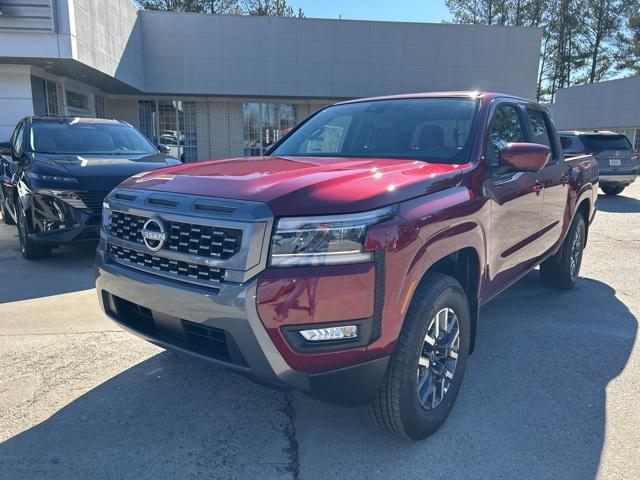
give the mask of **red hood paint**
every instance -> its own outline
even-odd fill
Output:
[[[144,189],[157,191],[263,202],[268,203],[275,215],[302,215],[344,213],[368,210],[416,197],[459,184],[463,171],[468,165],[435,164],[414,160],[308,157],[281,157],[271,156],[228,159],[183,165],[158,170],[126,180],[120,187],[134,189]]]

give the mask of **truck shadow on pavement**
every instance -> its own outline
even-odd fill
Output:
[[[97,243],[62,247],[54,250],[52,256],[48,258],[32,261],[25,260],[21,255],[17,231],[13,232],[16,227],[2,226],[2,238],[0,238],[0,277],[2,285],[0,289],[0,304],[55,295],[89,289],[95,286],[94,262]],[[16,235],[6,235],[8,228]]]
[[[599,195],[597,201],[596,206],[597,210],[613,213],[640,213],[640,200],[622,195],[613,196]]]
[[[596,477],[604,440],[607,384],[624,369],[636,337],[637,320],[607,284],[582,277],[574,290],[562,292],[541,287],[534,271],[483,309],[476,350],[468,364],[466,376],[456,405],[446,424],[430,438],[418,443],[401,442],[370,425],[360,410],[325,405],[298,394],[291,396],[251,383],[242,377],[171,353],[163,352],[119,374],[70,403],[38,425],[0,444],[0,466],[5,478],[188,478],[199,474],[213,478],[425,478],[539,478],[587,479]]]

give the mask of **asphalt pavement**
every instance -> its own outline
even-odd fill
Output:
[[[557,291],[541,286],[534,271],[482,309],[476,350],[470,359],[458,401],[446,424],[428,439],[415,443],[400,441],[370,425],[362,411],[323,404],[299,394],[270,390],[233,373],[158,348],[124,332],[102,316],[93,287],[93,248],[62,248],[51,258],[33,263],[21,259],[16,227],[0,225],[0,479],[153,479],[176,478],[262,479],[390,478],[415,479],[640,479],[640,347],[637,330],[640,313],[640,187],[638,183],[618,197],[599,197],[597,218],[591,228],[580,280],[572,291]]]

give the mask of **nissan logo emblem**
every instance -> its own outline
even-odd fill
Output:
[[[144,224],[141,232],[144,243],[149,250],[156,252],[162,248],[166,240],[167,235],[164,223],[159,218],[149,218]]]

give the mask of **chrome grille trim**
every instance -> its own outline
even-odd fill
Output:
[[[219,289],[220,284],[224,281],[225,271],[222,269],[159,256],[154,254],[136,249],[132,249],[109,243],[107,246],[107,252],[111,257],[115,263],[131,268],[158,275],[181,282],[184,282],[200,286]]]

